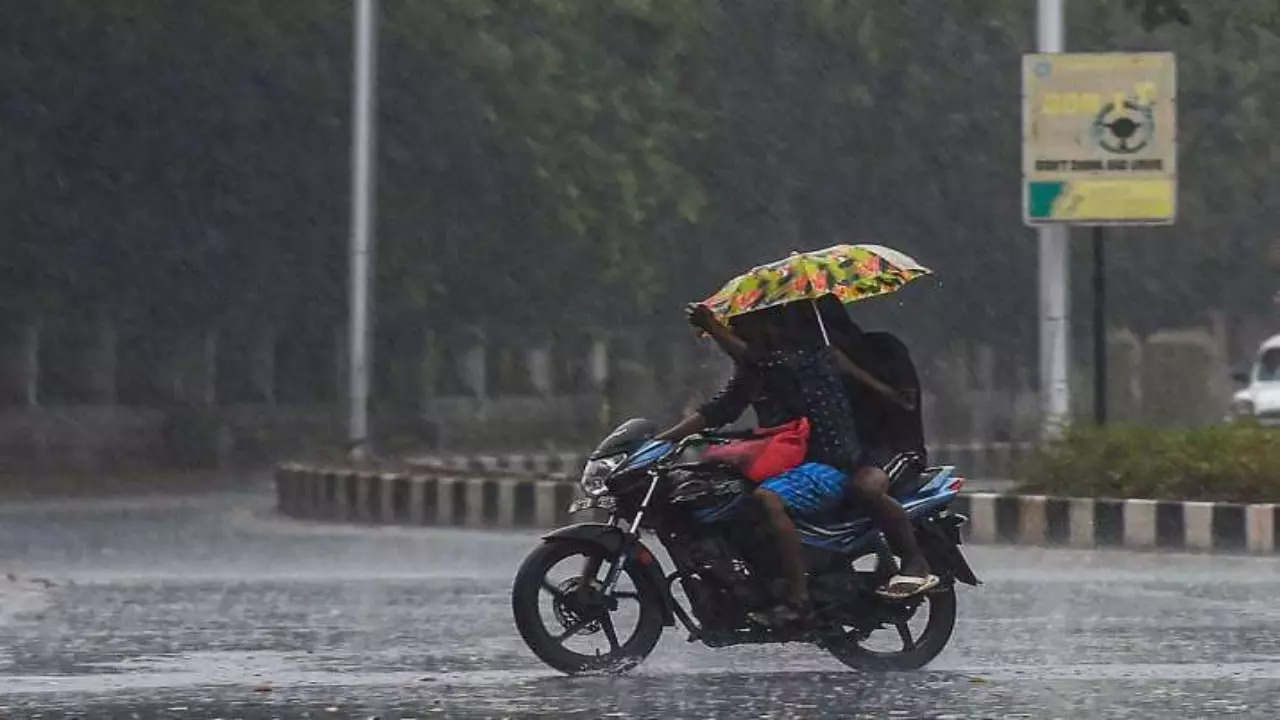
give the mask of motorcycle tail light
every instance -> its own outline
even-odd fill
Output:
[[[967,479],[957,476],[951,479],[947,487],[947,491],[959,492],[963,487]]]

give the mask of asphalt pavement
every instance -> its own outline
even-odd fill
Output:
[[[951,646],[927,670],[890,676],[849,672],[815,649],[799,646],[708,650],[670,630],[649,660],[627,677],[564,678],[545,668],[522,646],[510,617],[508,590],[515,568],[536,539],[536,534],[339,526],[278,520],[264,489],[241,493],[10,502],[0,508],[0,718],[515,718],[1059,718],[1278,717],[1280,705],[1280,559],[984,547],[967,548],[985,586],[960,591],[960,620]]]

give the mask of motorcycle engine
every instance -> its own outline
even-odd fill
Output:
[[[759,604],[761,593],[757,587],[758,581],[749,564],[723,537],[714,537],[695,541],[690,548],[690,557],[699,575],[716,588],[718,596],[725,602],[736,605],[738,609],[755,607]]]
[[[747,579],[750,574],[745,562],[739,558],[722,538],[715,537],[696,541],[690,548],[690,555],[699,573],[708,579],[725,586],[731,586],[736,583]]]

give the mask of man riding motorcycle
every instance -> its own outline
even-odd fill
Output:
[[[731,423],[751,404],[761,426],[780,425],[798,417],[808,417],[812,429],[805,464],[763,482],[754,492],[778,541],[788,584],[787,601],[755,618],[764,624],[779,625],[803,622],[810,613],[804,556],[799,537],[789,514],[814,515],[839,506],[847,492],[874,510],[875,478],[880,469],[866,465],[867,454],[859,446],[851,409],[830,361],[833,355],[840,370],[888,393],[888,388],[870,377],[835,348],[824,348],[805,332],[808,325],[816,325],[813,314],[798,315],[805,308],[796,306],[736,317],[733,331],[721,325],[703,305],[688,308],[690,322],[709,334],[736,361],[735,374],[722,391],[692,415],[657,437],[673,441],[699,430]],[[883,590],[887,593],[911,594],[929,589],[938,579],[930,575],[912,583],[913,578],[894,577]],[[887,535],[915,537],[903,513],[900,527],[880,527]],[[885,513],[872,513],[873,520],[896,519]]]

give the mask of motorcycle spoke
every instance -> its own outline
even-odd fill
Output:
[[[639,601],[639,593],[632,591],[616,591],[610,594],[613,598],[634,600]]]
[[[587,626],[590,622],[590,620],[584,619],[574,623],[565,629],[563,633],[555,637],[556,642],[562,644],[572,636]]]
[[[564,594],[560,589],[549,580],[544,577],[541,584],[542,589],[548,591],[554,598],[561,598]]]
[[[601,626],[609,642],[611,654],[618,652],[621,648],[610,613],[606,612],[601,616]]]
[[[895,626],[903,643],[903,652],[912,652],[915,648],[915,642],[912,637],[910,626],[905,622],[898,622]]]

